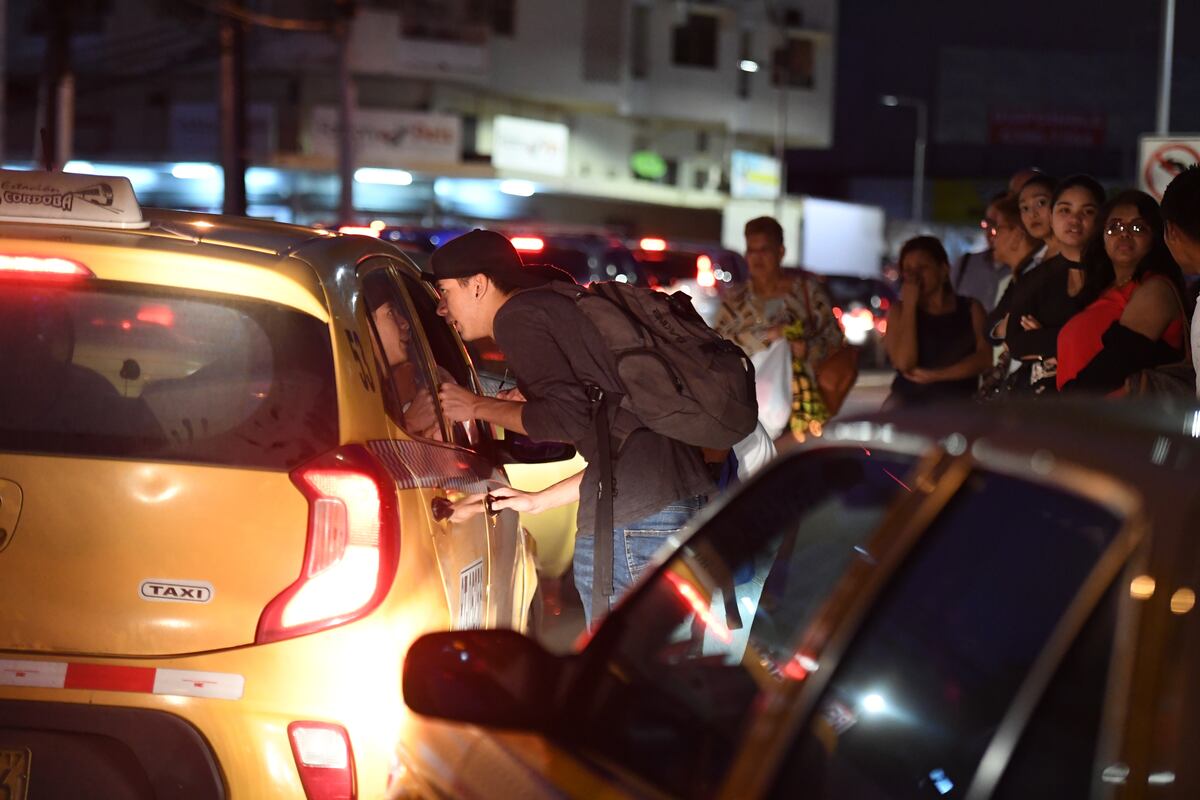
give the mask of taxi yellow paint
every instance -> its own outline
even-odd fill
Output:
[[[210,749],[228,798],[305,797],[287,726],[299,720],[341,725],[350,737],[357,797],[384,794],[398,740],[416,733],[398,691],[403,655],[409,643],[422,633],[462,623],[464,575],[472,569],[482,576],[477,624],[524,629],[537,582],[532,547],[512,511],[459,523],[434,520],[432,502],[465,493],[412,466],[413,480],[379,488],[387,506],[393,507],[400,544],[395,574],[377,608],[354,620],[264,642],[255,635],[265,608],[305,570],[310,505],[287,470],[165,460],[40,452],[0,447],[0,660],[18,666],[0,670],[0,729],[8,701],[38,702],[59,707],[146,709],[164,712],[193,727]],[[399,252],[377,240],[221,217],[145,209],[146,230],[111,230],[70,223],[0,221],[0,256],[65,257],[85,266],[100,281],[188,292],[211,301],[235,297],[285,306],[328,326],[335,380],[338,448],[399,443],[415,453],[453,462],[487,486],[506,481],[504,470],[473,453],[436,442],[416,442],[384,412],[377,383],[369,373],[371,328],[356,288],[356,267],[367,258],[389,258],[398,270],[413,269]],[[245,686],[236,700],[139,691],[21,685],[22,663],[93,665],[107,669],[192,670],[241,678]],[[188,377],[188,365],[157,363],[149,351],[134,359],[147,374],[132,376],[122,362],[83,347],[73,364],[99,374],[125,395],[139,397],[149,385]],[[140,589],[149,581],[194,581],[212,586],[207,602],[159,602]],[[35,751],[30,780],[37,786],[39,761]]]

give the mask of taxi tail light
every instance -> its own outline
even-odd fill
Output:
[[[347,732],[340,726],[322,722],[298,721],[288,725],[288,733],[293,753],[307,800],[353,800],[356,796],[353,753]]]
[[[514,236],[510,240],[515,250],[519,252],[527,252],[534,253],[543,251],[545,246],[543,238],[532,236]]]
[[[262,643],[298,636],[342,624],[366,615],[381,603],[390,587],[397,568],[399,549],[399,532],[390,476],[360,445],[343,447],[299,467],[289,475],[308,501],[308,529],[303,566],[298,580],[268,603],[259,620],[255,642]]]
[[[70,280],[95,277],[93,272],[85,266],[74,260],[56,257],[43,257],[19,255],[0,254],[0,278],[28,278]]]
[[[709,288],[715,286],[716,282],[712,261],[708,255],[700,254],[696,260],[696,279],[699,286]]]

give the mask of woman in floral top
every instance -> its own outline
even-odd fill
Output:
[[[784,337],[791,343],[793,404],[789,426],[795,441],[802,441],[809,435],[819,436],[829,414],[817,388],[814,368],[843,343],[842,331],[832,312],[832,305],[826,292],[814,279],[798,271],[784,271],[781,266],[785,251],[782,228],[773,217],[758,217],[745,225],[746,257],[750,275],[749,282],[731,289],[724,298],[714,326],[720,335],[735,342],[750,356],[765,349],[776,340]]]

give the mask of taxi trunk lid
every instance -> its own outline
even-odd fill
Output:
[[[0,475],[21,487],[20,517],[0,555],[0,650],[130,656],[165,655],[207,651],[252,643],[260,616],[273,597],[295,580],[302,567],[306,537],[307,503],[285,472],[255,471],[208,466],[0,454]]]
[[[339,445],[331,333],[327,322],[294,308],[251,298],[89,277],[64,281],[34,278],[0,279],[0,525],[8,532],[0,546],[0,650],[131,656],[192,653],[253,643],[263,610],[300,575],[307,540],[308,502],[289,476],[294,469]]]

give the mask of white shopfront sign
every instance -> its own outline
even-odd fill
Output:
[[[773,200],[779,196],[781,187],[781,173],[779,161],[773,157],[757,153],[736,150],[731,153],[730,193],[733,198],[742,199]]]
[[[354,112],[354,133],[355,163],[361,166],[406,167],[414,165],[456,163],[460,161],[462,148],[461,119],[453,115],[430,113],[359,109]],[[308,135],[308,153],[336,159],[339,144],[340,126],[338,109],[331,107],[315,107],[311,114]]]
[[[565,124],[509,116],[499,115],[494,118],[492,133],[492,165],[498,168],[556,176],[564,176],[567,171],[567,152],[569,133]]]

